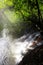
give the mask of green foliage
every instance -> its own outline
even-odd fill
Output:
[[[38,24],[40,28],[40,24],[38,24],[43,17],[43,0],[4,0],[4,3],[3,3],[5,5],[5,8],[9,9],[9,11],[8,10],[5,11],[5,13],[4,13],[7,17],[11,23],[11,26],[10,27],[8,26],[9,30],[11,31],[11,35],[13,30],[13,36],[15,33],[16,35],[22,35],[28,29],[29,30],[29,28],[31,26],[31,24],[33,24],[34,23],[34,25]],[[2,2],[1,3],[2,4]],[[42,18],[41,17],[42,16]],[[38,19],[36,20],[36,19]],[[40,19],[41,18],[41,19]],[[40,20],[39,20],[40,19]]]
[[[30,15],[34,15],[32,14],[38,15],[37,7],[36,0],[5,0],[5,3],[9,8],[11,11],[12,9],[17,12],[18,10],[18,14],[19,13],[23,14],[21,15],[25,17],[25,16],[28,17]],[[43,0],[38,0],[39,5],[41,6],[40,9],[41,11],[43,9],[42,6],[43,6],[42,1]]]
[[[3,26],[0,22],[0,33],[3,29]]]
[[[4,8],[5,6],[4,1],[2,0],[0,0],[0,9]]]
[[[19,13],[23,14],[21,15],[25,17],[25,16],[28,17],[30,15],[34,15],[32,14],[38,15],[37,7],[36,0],[5,0],[0,2],[3,6],[3,3],[7,8],[8,6],[11,11],[12,9],[17,12],[18,10],[18,14]],[[43,10],[42,6],[43,8],[43,0],[38,0],[38,2],[40,6],[40,10]],[[0,7],[4,7],[2,6],[0,6]]]

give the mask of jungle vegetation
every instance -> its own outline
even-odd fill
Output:
[[[35,31],[36,32],[37,31],[41,32],[42,30],[42,38],[43,36],[43,0],[0,0],[0,32],[4,29],[2,28],[6,28],[4,27],[8,28],[9,32],[9,34],[13,35],[13,37],[20,37],[24,35],[25,34],[26,34],[30,32],[31,33]],[[30,53],[27,53],[22,60],[18,65],[43,65],[43,45],[39,45],[41,46],[35,48],[35,49],[30,51],[29,49]],[[43,41],[43,39],[41,40],[42,41]],[[39,40],[40,40],[40,39],[39,38]],[[29,61],[29,59],[30,59],[30,60]],[[43,42],[42,42],[42,43],[43,43]]]
[[[24,34],[28,33],[31,28],[32,28],[38,31],[43,31],[43,0],[0,0],[0,10],[3,9],[4,11],[4,13],[7,17],[11,25],[9,25],[7,26],[11,33],[12,34],[14,35],[15,32],[16,36],[20,37],[21,36]],[[1,28],[1,27],[0,26],[0,28]],[[13,31],[13,32],[12,33],[12,31]]]

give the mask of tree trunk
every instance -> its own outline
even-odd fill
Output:
[[[41,24],[41,20],[42,18],[39,6],[38,1],[39,0],[36,0],[36,6],[38,10],[38,18],[39,20],[38,21],[40,29],[42,28]]]

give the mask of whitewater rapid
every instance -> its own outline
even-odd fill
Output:
[[[0,39],[0,65],[15,65],[19,63],[22,59],[24,56],[25,55],[22,55],[27,53],[29,49],[32,50],[36,47],[34,46],[35,47],[31,47],[32,43],[37,36],[40,36],[40,33],[38,32],[33,33],[35,34],[30,34],[24,35],[21,37],[17,39],[13,39],[13,41],[11,38],[8,34],[8,30],[7,29],[3,29],[2,33],[2,37]],[[40,43],[37,45],[40,45],[41,41]]]

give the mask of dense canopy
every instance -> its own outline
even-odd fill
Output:
[[[29,29],[32,25],[35,30],[39,30],[40,31],[41,30],[42,31],[43,30],[43,0],[0,0],[0,11],[1,9],[4,9],[4,13],[10,22],[11,23],[13,24],[9,27],[9,24],[8,27],[10,29],[11,27],[13,27],[13,29],[9,31],[12,31],[13,30],[14,32],[18,34],[19,33],[19,35],[23,35],[23,33],[25,33],[25,32],[29,32]],[[23,32],[21,33],[21,31]],[[16,28],[16,29],[15,29]],[[15,30],[15,31],[14,31]]]

